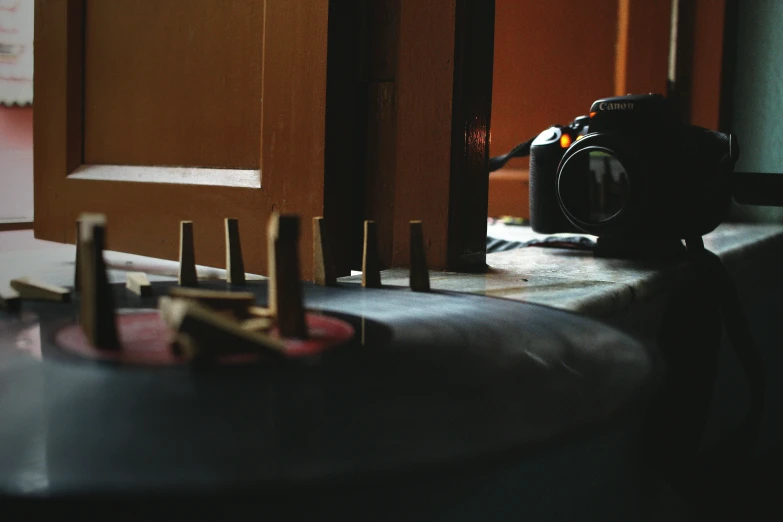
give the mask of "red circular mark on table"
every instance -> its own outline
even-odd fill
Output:
[[[174,353],[171,348],[172,331],[156,311],[139,312],[127,311],[116,316],[118,333],[122,348],[115,351],[99,350],[91,345],[78,324],[66,326],[59,330],[55,337],[55,343],[63,350],[83,357],[122,364],[162,366],[187,364],[186,360]],[[284,339],[287,356],[298,357],[316,354],[349,341],[354,335],[354,328],[344,321],[327,315],[308,313],[306,317],[309,336],[308,340]],[[216,362],[223,364],[251,364],[263,359],[263,354],[238,354],[216,358]],[[269,333],[274,337],[280,337],[275,329]]]

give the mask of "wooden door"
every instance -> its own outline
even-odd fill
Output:
[[[247,271],[264,272],[266,221],[271,211],[298,213],[302,218],[302,258],[305,277],[310,271],[311,218],[337,206],[324,198],[324,162],[328,0],[36,0],[35,111],[34,115],[35,237],[62,242],[74,242],[74,221],[81,212],[100,212],[108,215],[108,248],[176,260],[178,253],[178,221],[194,220],[197,263],[220,266],[224,263],[223,218],[238,217]]]

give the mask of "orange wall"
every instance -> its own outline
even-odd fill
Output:
[[[518,143],[536,135],[554,123],[567,124],[575,117],[587,113],[592,102],[599,98],[614,95],[618,0],[594,0],[590,2],[575,2],[571,0],[496,0],[495,52],[490,155],[504,154]],[[516,160],[520,166],[527,160]]]

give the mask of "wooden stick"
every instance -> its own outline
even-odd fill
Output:
[[[287,215],[283,216],[273,213],[269,221],[268,231],[269,279],[269,306],[276,316],[280,335],[284,337],[306,339],[307,333],[299,275],[298,243],[299,235],[299,216]]]
[[[332,286],[336,285],[336,273],[327,231],[323,217],[315,217],[313,220],[313,251],[314,283],[323,286]]]
[[[280,358],[285,355],[285,346],[284,342],[259,332],[243,328],[241,324],[195,302],[186,300],[173,299],[167,303],[168,309],[165,316],[173,330],[178,334],[176,339],[185,357],[194,362],[200,362],[212,359],[217,356],[246,353],[253,353]]]
[[[411,290],[421,292],[426,292],[430,291],[430,284],[422,226],[422,221],[410,221],[410,286]]]
[[[80,271],[81,273],[80,264],[80,247],[81,239],[80,241],[81,231],[81,221],[77,219],[76,222],[76,244],[75,266],[74,275],[74,291],[77,292],[81,291],[80,284]]]
[[[66,302],[70,301],[71,291],[66,288],[55,285],[48,284],[28,277],[22,277],[11,280],[10,285],[18,294],[21,299],[28,300],[38,300],[62,302]]]
[[[144,297],[150,296],[152,292],[151,284],[148,279],[146,274],[142,272],[128,272],[126,276],[126,288],[133,293],[139,296]]]
[[[275,319],[275,313],[271,309],[267,307],[256,306],[252,306],[247,310],[251,317],[255,317],[268,318]]]
[[[241,327],[246,330],[253,331],[257,331],[264,332],[268,331],[272,329],[274,325],[274,319],[267,317],[252,317],[241,322]]]
[[[375,222],[370,220],[364,220],[364,238],[363,251],[362,274],[362,286],[369,288],[379,288],[382,286],[380,272],[380,262],[377,249],[377,235]]]
[[[21,307],[21,299],[19,293],[11,288],[6,288],[0,287],[0,310],[5,310],[10,313],[16,313],[20,311]]]
[[[238,222],[237,218],[225,218],[226,261],[227,282],[231,284],[241,285],[245,284],[246,280],[239,233]]]
[[[82,214],[80,218],[81,222],[80,241],[81,241],[80,254],[81,309],[80,322],[83,330],[90,343],[96,348],[103,350],[120,350],[120,344],[117,332],[113,292],[109,284],[103,254],[105,242],[105,229],[106,219],[104,215],[98,214]]]
[[[192,287],[198,286],[198,280],[195,259],[193,232],[193,221],[180,221],[180,238],[179,267],[178,280],[180,285]]]
[[[238,319],[243,319],[251,316],[249,309],[255,304],[255,295],[250,292],[233,292],[209,290],[196,288],[172,287],[169,291],[169,295],[174,298],[190,300],[208,308],[219,311],[229,311]]]

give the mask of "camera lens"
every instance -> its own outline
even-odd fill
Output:
[[[629,180],[625,166],[611,151],[601,148],[589,147],[576,152],[568,158],[561,167],[558,182],[559,198],[564,211],[577,221],[591,225],[605,224],[622,212],[630,198]]]

